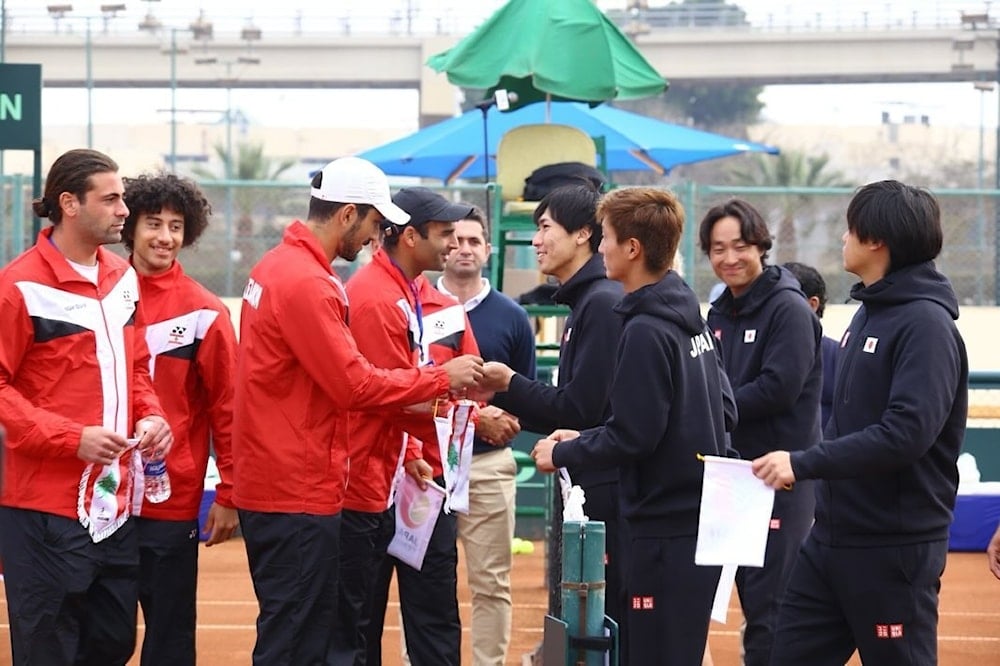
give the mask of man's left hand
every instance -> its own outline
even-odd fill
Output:
[[[796,479],[791,465],[789,451],[774,451],[752,461],[752,470],[755,476],[759,478],[767,485],[778,490],[791,488]]]
[[[554,439],[550,438],[542,438],[536,443],[531,453],[531,455],[535,462],[536,468],[540,471],[546,473],[553,473],[557,469],[554,465],[552,459],[552,454],[555,446],[558,442]]]
[[[206,548],[215,544],[224,542],[230,539],[239,525],[237,509],[223,506],[214,502],[209,509],[204,528],[204,532],[209,533],[209,538],[205,541]]]
[[[430,464],[421,458],[417,458],[404,463],[404,468],[407,474],[411,476],[418,484],[421,490],[426,490],[428,481],[433,479],[433,470]]]
[[[139,420],[135,426],[135,434],[139,437],[138,448],[148,459],[161,460],[169,453],[173,443],[173,436],[169,425],[163,417],[156,415],[148,415]]]

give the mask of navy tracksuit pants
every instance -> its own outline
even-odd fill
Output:
[[[719,566],[699,566],[695,564],[696,536],[668,538],[633,538],[627,552],[627,594],[626,627],[623,666],[647,666],[658,664],[673,666],[701,666],[708,635],[711,609],[721,570]]]
[[[338,588],[340,514],[323,515],[255,512],[240,509],[239,516],[255,592],[258,601],[257,636],[252,659],[253,666],[309,666],[325,664],[337,603]]]
[[[937,663],[937,631],[939,590],[948,550],[947,540],[905,545],[864,548],[833,547],[819,543],[811,535],[804,544],[791,576],[780,610],[771,666],[842,666],[857,648],[863,663],[884,666],[932,666]]]
[[[764,567],[740,567],[737,573],[736,585],[746,623],[743,640],[745,656],[743,666],[769,666],[779,606],[801,546],[812,525],[815,507],[815,487],[812,481],[796,482],[793,491],[776,491],[772,516],[772,523],[767,542]]]
[[[457,520],[454,514],[446,514],[441,510],[426,552],[422,568],[418,571],[390,555],[384,558],[373,587],[372,610],[365,641],[367,649],[366,666],[381,666],[381,642],[391,579],[395,570],[399,591],[400,605],[408,655],[412,666],[459,666],[461,655],[461,628],[457,597]],[[394,531],[395,508],[390,510]],[[442,487],[444,479],[436,479]]]
[[[0,506],[0,556],[3,560],[14,666],[40,664],[74,664],[78,666],[124,666],[135,649],[139,564],[139,555],[135,519],[130,519],[110,536],[95,544],[85,528],[76,519],[35,511]]]
[[[196,661],[195,637],[199,541],[197,520],[181,521],[166,521],[137,518],[139,549],[139,599],[145,625],[141,656],[141,666],[193,666]]]

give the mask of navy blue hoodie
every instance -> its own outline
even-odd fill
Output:
[[[621,284],[607,279],[602,255],[594,254],[554,295],[555,302],[570,306],[571,311],[565,323],[559,358],[557,387],[516,374],[512,378],[508,391],[497,395],[492,403],[518,416],[525,430],[547,434],[558,428],[583,429],[603,424],[609,413],[608,402],[615,362],[614,351],[618,345],[621,329],[621,317],[613,311],[624,294]],[[572,466],[569,471],[574,482],[583,487],[617,481],[617,470],[609,469],[584,471]]]
[[[617,352],[617,363],[611,393],[611,416],[603,426],[583,431],[578,439],[557,443],[552,456],[555,466],[596,468],[619,467],[622,512],[634,537],[692,536],[696,534],[704,468],[696,454],[727,455],[727,428],[731,428],[736,416],[731,394],[717,352],[715,341],[701,316],[697,297],[676,273],[671,271],[660,281],[627,294],[615,310],[624,317],[624,326]]]
[[[744,459],[753,459],[773,450],[800,450],[812,445],[821,438],[820,405],[822,381],[821,324],[811,309],[794,275],[782,266],[766,266],[761,274],[740,297],[734,298],[728,287],[713,304],[707,321],[720,343],[724,366],[733,389],[739,413],[739,424],[732,435],[732,445]]]
[[[956,463],[964,436],[967,414],[968,361],[965,346],[954,322],[958,317],[958,302],[949,281],[929,261],[896,271],[867,287],[860,283],[854,286],[850,296],[862,303],[841,341],[832,414],[826,428],[824,441],[810,449],[791,453],[792,470],[798,479],[822,479],[817,490],[816,522],[812,533],[819,542],[835,546],[886,546],[947,539],[957,491],[958,477]]]

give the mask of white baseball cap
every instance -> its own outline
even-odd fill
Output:
[[[322,178],[319,188],[311,187],[311,196],[321,200],[340,203],[368,204],[373,206],[389,221],[398,225],[406,225],[411,217],[402,209],[393,203],[387,178],[383,171],[367,160],[356,157],[344,157],[331,162],[322,169]]]

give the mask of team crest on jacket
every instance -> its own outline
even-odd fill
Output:
[[[178,345],[184,343],[184,335],[187,329],[183,326],[174,326],[170,332],[168,338],[170,344]]]
[[[749,329],[744,331],[743,342],[748,344],[750,343],[754,343],[756,339],[757,331],[756,329]]]
[[[870,354],[875,354],[878,342],[878,338],[874,337],[867,337],[863,346],[863,351]]]
[[[696,358],[706,352],[714,350],[714,345],[712,337],[708,332],[703,332],[695,336],[691,337],[691,348],[689,353],[692,358]]]

